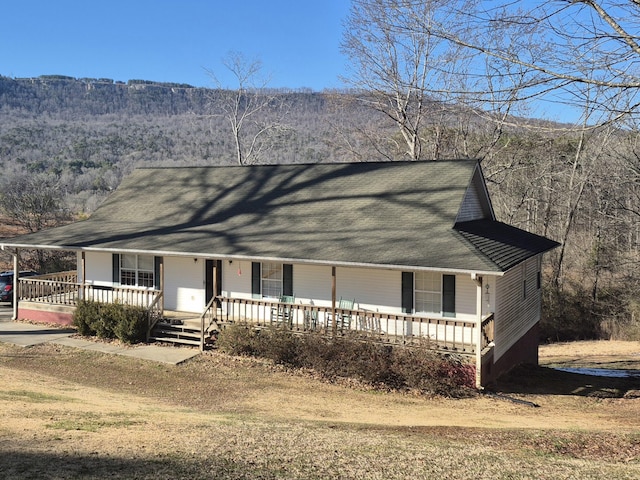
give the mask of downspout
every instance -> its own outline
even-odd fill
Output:
[[[13,283],[14,283],[12,291],[13,301],[13,313],[12,320],[18,320],[18,301],[19,297],[18,293],[19,287],[19,250],[17,247],[13,256]]]
[[[476,283],[476,301],[477,323],[476,336],[475,343],[476,341],[475,349],[476,371],[475,380],[477,389],[482,390],[482,314],[482,304],[483,282],[483,277],[473,273],[471,276],[472,280]]]

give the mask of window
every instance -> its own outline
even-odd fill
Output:
[[[154,257],[145,255],[124,254],[120,256],[120,285],[154,288]]]
[[[442,283],[442,276],[434,272],[415,272],[415,313],[441,313]]]
[[[293,295],[293,264],[283,264],[275,262],[252,262],[252,294],[253,298],[278,298],[283,295]]]
[[[282,295],[282,278],[283,280],[282,264],[270,262],[263,262],[261,266],[261,291],[263,297],[278,298]]]
[[[431,314],[440,314],[446,317],[456,317],[456,275],[442,274],[435,272],[402,272],[402,290],[401,295],[402,310],[404,313]]]

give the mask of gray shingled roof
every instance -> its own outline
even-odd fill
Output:
[[[539,236],[500,222],[489,220],[476,220],[456,224],[455,229],[460,235],[503,271],[507,270],[536,254],[550,250],[558,246],[558,243],[545,237]]]
[[[476,160],[411,162],[163,168],[139,169],[133,172],[88,220],[0,242],[8,246],[74,249],[145,251],[157,254],[198,255],[215,257],[278,258],[283,260],[424,267],[471,271],[504,272],[504,265],[485,250],[476,246],[478,242],[453,229],[455,218],[477,164]]]

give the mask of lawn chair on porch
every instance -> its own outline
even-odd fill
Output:
[[[295,296],[289,295],[281,295],[279,298],[279,303],[271,307],[271,323],[279,326],[285,324],[291,327],[292,317],[292,306],[295,302]]]
[[[353,315],[349,312],[336,312],[336,327],[338,331],[346,330],[350,329]],[[341,297],[338,305],[336,309],[339,310],[353,310],[355,302],[355,299],[351,300],[345,299]],[[333,321],[332,314],[328,312],[327,317],[327,324],[328,330],[332,328]]]

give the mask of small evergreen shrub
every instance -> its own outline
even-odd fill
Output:
[[[76,307],[73,316],[73,324],[77,327],[79,335],[86,336],[95,336],[97,332],[93,325],[98,317],[99,319],[99,304],[96,302],[81,300]]]
[[[78,333],[85,336],[95,336],[99,338],[110,339],[117,338],[126,343],[135,343],[145,340],[146,330],[148,323],[148,313],[144,308],[117,303],[109,304],[96,302],[88,300],[81,300],[77,306],[73,318],[73,323],[78,329]]]
[[[123,342],[128,343],[135,343],[144,342],[146,338],[147,329],[149,321],[149,314],[147,310],[139,306],[121,305],[117,307],[122,307],[118,313],[114,315],[117,319],[114,329],[114,333],[117,338]]]
[[[234,324],[228,326],[221,331],[218,336],[216,341],[216,345],[221,351],[230,355],[245,356],[256,356],[257,348],[257,339],[258,331],[246,325],[240,324]]]

